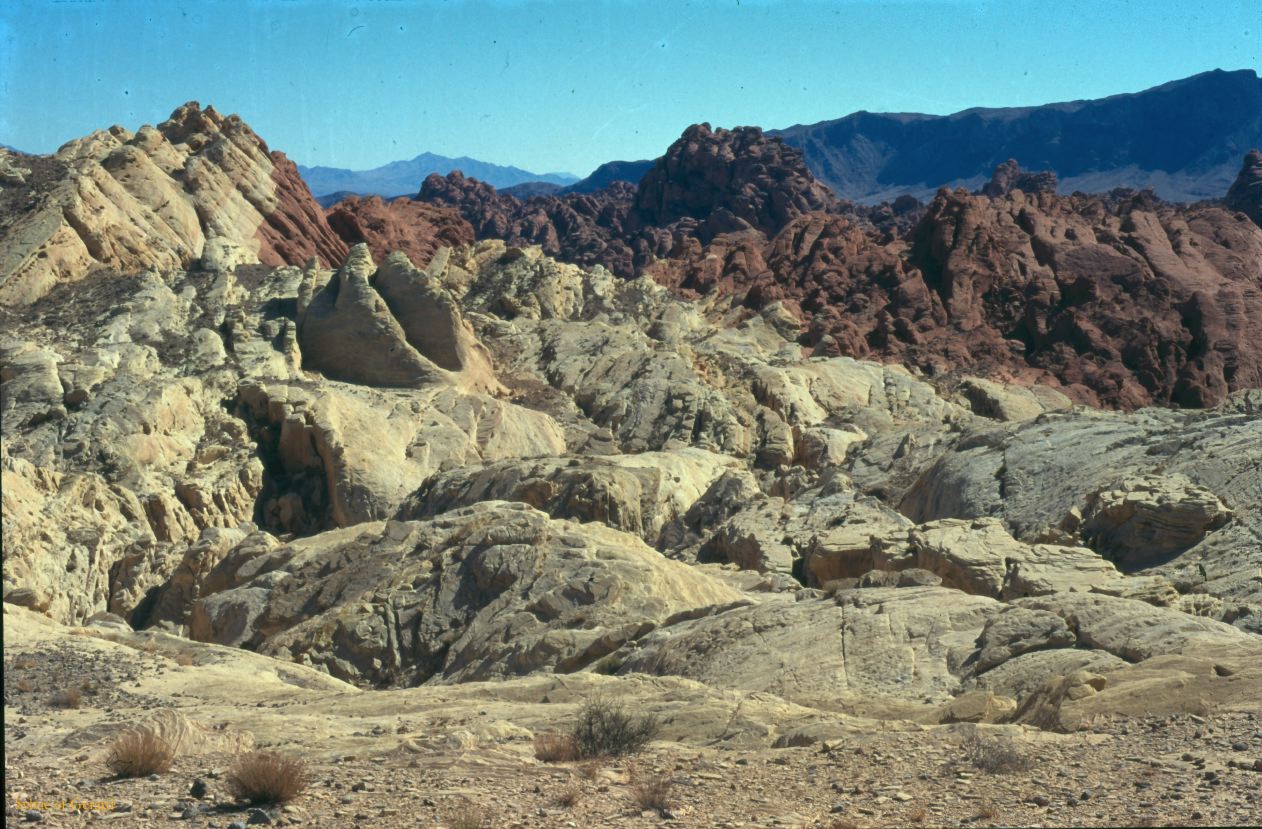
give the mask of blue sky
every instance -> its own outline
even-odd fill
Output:
[[[68,139],[117,123],[130,128],[160,121],[187,99],[242,115],[269,143],[300,163],[363,169],[427,151],[520,166],[537,172],[566,171],[584,174],[606,160],[656,157],[691,122],[778,127],[835,118],[857,110],[947,113],[974,106],[1025,105],[1135,91],[1210,69],[1262,67],[1262,3],[1258,0],[1142,0],[856,0],[785,2],[742,0],[540,2],[536,1],[352,0],[348,2],[223,0],[3,0],[0,4],[0,141],[32,152],[49,152]]]

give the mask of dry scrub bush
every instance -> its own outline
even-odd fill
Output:
[[[83,702],[83,695],[80,687],[70,687],[54,694],[50,701],[52,705],[62,708],[80,708]]]
[[[553,801],[555,805],[564,808],[571,808],[578,804],[582,797],[582,789],[576,784],[571,784],[557,794]]]
[[[290,801],[305,789],[309,781],[307,766],[302,760],[281,753],[268,751],[255,751],[240,756],[226,777],[229,788],[235,798],[252,804],[283,803]]]
[[[924,822],[928,816],[928,812],[923,808],[919,808],[913,812],[908,816],[908,820],[913,823],[919,824]]]
[[[673,781],[669,776],[662,774],[657,774],[641,776],[637,773],[632,776],[631,790],[633,798],[640,811],[653,811],[664,817],[673,805],[672,796]]]
[[[490,825],[490,818],[486,812],[470,803],[467,803],[451,816],[450,823],[451,829],[487,829]]]
[[[1011,738],[986,738],[975,734],[962,745],[965,756],[974,767],[991,774],[1003,774],[1025,771],[1031,768],[1033,764],[1032,760],[1023,753]]]
[[[534,735],[534,753],[537,760],[549,763],[571,762],[578,759],[574,741],[571,735],[545,732]]]
[[[578,757],[582,759],[621,756],[638,752],[657,735],[660,726],[653,716],[633,717],[624,710],[623,706],[610,700],[597,697],[588,700],[579,711],[578,720],[570,734]]]
[[[979,810],[976,818],[987,820],[993,820],[999,817],[1000,811],[992,804],[984,804]]]
[[[143,777],[151,774],[167,772],[171,767],[176,757],[176,749],[151,730],[143,728],[126,731],[112,743],[106,762],[108,767],[114,775],[121,778]]]

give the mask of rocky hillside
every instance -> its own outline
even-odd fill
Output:
[[[4,163],[13,170],[0,193],[0,304],[28,303],[40,298],[59,283],[77,280],[98,267],[125,272],[186,267],[203,257],[232,263],[259,262],[269,266],[298,263],[314,256],[326,264],[340,262],[348,248],[330,229],[292,163],[282,153],[275,153],[243,122],[192,102],[177,109],[167,121],[132,132],[117,126],[71,142],[49,157],[9,155]]]
[[[961,798],[939,801],[939,818],[976,821],[976,789],[1004,802],[987,819],[1051,822],[1080,807],[1096,822],[1133,822],[1137,788],[1196,799],[1201,821],[1243,822],[1256,798],[1255,743],[1262,686],[1262,398],[1253,369],[1262,232],[1245,215],[1219,207],[1175,208],[1134,193],[1099,199],[1023,191],[1021,172],[1005,167],[988,196],[944,191],[930,205],[854,211],[813,180],[795,150],[758,133],[695,127],[633,188],[518,202],[461,175],[429,179],[426,202],[365,200],[333,208],[329,227],[357,240],[337,262],[276,266],[205,252],[185,264],[97,267],[0,308],[0,485],[3,509],[7,792],[13,800],[39,797],[33,782],[144,800],[132,809],[190,820],[236,808],[186,795],[185,774],[221,790],[219,768],[254,743],[303,752],[319,770],[299,803],[254,819],[328,825],[354,820],[390,827],[416,822],[380,794],[407,785],[427,818],[456,823],[461,801],[502,804],[497,822],[556,827],[572,813],[511,814],[581,769],[535,756],[533,737],[567,727],[585,702],[602,698],[661,719],[645,760],[694,798],[680,825],[713,827],[715,819],[822,828],[848,810],[894,823],[927,821],[932,782],[947,773]],[[1205,388],[1200,409],[1076,407],[1054,371],[1089,373],[1110,347],[1139,388]],[[107,782],[109,740],[141,721],[182,747],[176,774]],[[645,769],[612,764],[589,770],[588,826],[617,822]],[[539,246],[482,238],[496,228],[508,236],[540,232],[551,247],[586,239],[589,266],[558,261]],[[1009,353],[1059,342],[1052,368],[994,356],[1012,324],[1029,333]],[[1025,776],[975,782],[996,744]],[[614,248],[631,260],[652,249],[638,275],[617,275],[599,261]],[[906,366],[837,354],[860,346],[908,357]],[[1030,758],[1066,767],[1067,795]],[[37,160],[14,192],[41,177],[56,159]],[[950,370],[920,371],[922,353],[955,363]],[[641,810],[626,825],[657,825],[661,811]],[[1179,331],[1202,337],[1179,352]]]
[[[1262,144],[1262,81],[1252,69],[1229,72],[1217,70],[1142,91],[1099,99],[1014,108],[975,108],[946,116],[858,112],[837,120],[795,126],[772,132],[803,151],[813,174],[844,198],[872,204],[907,194],[928,199],[940,186],[976,189],[989,178],[992,168],[1012,157],[1028,168],[1053,170],[1059,177],[1062,192],[1105,192],[1116,187],[1153,188],[1158,195],[1173,202],[1219,198],[1233,179],[1242,151]]]
[[[822,354],[894,359],[930,372],[965,372],[1051,383],[1082,403],[1130,408],[1154,403],[1198,407],[1214,404],[1232,390],[1262,386],[1262,352],[1253,331],[1262,317],[1262,229],[1248,219],[1256,165],[1246,161],[1227,206],[1168,204],[1146,193],[1057,196],[1055,174],[1023,172],[1012,159],[999,165],[980,194],[942,190],[925,210],[909,199],[865,210],[837,200],[807,170],[801,153],[756,129],[717,130],[701,125],[688,129],[633,189],[622,183],[588,194],[515,199],[459,175],[427,178],[419,200],[456,209],[470,221],[477,237],[540,245],[547,254],[585,266],[600,264],[623,276],[647,274],[688,296],[718,292],[741,294],[752,308],[783,300],[809,328],[802,342]]]

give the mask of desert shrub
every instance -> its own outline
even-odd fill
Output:
[[[467,802],[453,814],[449,822],[452,829],[487,829],[490,825],[490,820],[486,811]]]
[[[57,692],[53,695],[50,701],[52,705],[62,708],[79,708],[83,703],[83,693],[79,687],[70,687]]]
[[[579,759],[573,737],[568,734],[564,734],[543,732],[535,735],[534,742],[534,751],[536,759],[549,763],[569,762]]]
[[[582,799],[582,789],[576,784],[571,784],[557,794],[553,800],[554,804],[563,808],[572,808]]]
[[[622,756],[640,751],[649,742],[655,738],[660,729],[658,721],[652,716],[634,717],[626,712],[623,706],[611,700],[598,697],[588,700],[579,711],[578,719],[570,734],[578,757],[584,759],[596,757]]]
[[[307,766],[302,760],[282,753],[269,751],[255,751],[240,756],[226,777],[226,781],[233,796],[238,800],[255,804],[288,802],[304,790],[309,782]]]
[[[142,728],[127,731],[118,737],[111,745],[107,760],[107,767],[119,778],[140,777],[168,771],[175,760],[176,752],[174,748],[152,730]]]
[[[640,811],[653,811],[664,817],[672,805],[672,795],[673,781],[669,776],[661,774],[655,774],[644,776],[637,774],[632,777],[631,790],[633,799]]]
[[[1019,772],[1031,769],[1033,761],[1021,751],[1011,738],[986,738],[975,734],[963,744],[966,759],[975,767],[985,772],[993,774],[1002,774]]]

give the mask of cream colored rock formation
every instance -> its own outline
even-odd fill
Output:
[[[106,269],[128,273],[149,269],[167,270],[188,267],[208,253],[216,260],[225,243],[239,249],[241,260],[275,265],[296,264],[314,254],[330,264],[344,253],[345,246],[324,221],[322,212],[298,177],[296,169],[282,154],[270,152],[264,142],[241,120],[191,102],[177,109],[167,121],[132,132],[117,126],[67,143],[41,164],[52,171],[52,185],[31,194],[38,206],[6,228],[0,243],[0,305],[24,305],[38,300],[59,284],[79,280],[93,270]],[[11,186],[34,188],[23,180]]]
[[[141,636],[232,655],[233,670],[265,670],[317,688],[444,686],[493,680],[484,694],[557,694],[571,680],[568,700],[607,686],[658,702],[673,693],[691,713],[687,728],[718,740],[730,717],[741,741],[818,740],[876,716],[891,723],[1010,722],[1069,729],[1090,716],[1138,711],[1147,692],[1169,711],[1240,704],[1239,687],[1256,688],[1261,616],[1258,588],[1262,401],[1246,392],[1207,412],[1067,410],[1054,394],[983,381],[939,386],[900,367],[804,354],[782,306],[754,313],[728,297],[685,302],[648,280],[622,280],[492,242],[439,253],[424,271],[395,254],[376,264],[362,247],[335,263],[265,269],[253,264],[248,243],[222,235],[202,245],[196,268],[177,257],[139,273],[86,273],[9,319],[0,348],[5,611],[75,626],[107,610],[142,632],[106,626],[120,640]],[[1216,686],[1197,672],[1217,667],[1247,680]],[[84,143],[70,154],[90,159],[117,136]]]

